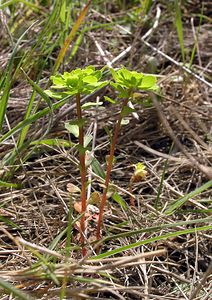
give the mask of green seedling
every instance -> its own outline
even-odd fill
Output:
[[[85,224],[86,198],[86,164],[85,155],[86,149],[85,145],[84,128],[85,120],[82,115],[81,95],[87,95],[92,93],[99,89],[108,84],[108,81],[101,81],[102,74],[102,70],[96,70],[93,66],[89,66],[84,69],[77,69],[70,72],[65,72],[63,75],[59,74],[51,77],[52,82],[53,80],[53,85],[50,90],[47,91],[48,95],[54,98],[61,98],[68,95],[75,96],[76,101],[77,115],[77,120],[72,121],[67,128],[69,128],[71,132],[76,131],[76,125],[78,129],[78,136],[79,142],[78,146],[80,166],[81,184],[81,201],[82,207],[81,214],[82,212],[81,225],[81,240],[83,248],[83,255],[87,254],[86,253],[86,249],[84,247],[85,237],[84,239],[85,229]]]
[[[129,101],[133,99],[133,95],[136,91],[147,90],[155,91],[158,90],[157,82],[156,81],[156,77],[152,75],[144,75],[143,73],[139,73],[135,71],[130,71],[125,68],[122,68],[117,71],[110,69],[114,81],[110,83],[113,88],[118,92],[118,97],[123,99],[120,112],[117,118],[111,143],[110,150],[110,154],[107,163],[107,167],[103,195],[101,201],[99,217],[97,227],[97,240],[99,240],[101,236],[100,231],[101,231],[101,227],[103,220],[103,213],[107,198],[107,194],[109,186],[111,173],[114,159],[114,155],[117,142],[118,136],[122,123],[123,119],[136,110],[128,106]],[[114,104],[119,103],[116,101],[114,101]]]

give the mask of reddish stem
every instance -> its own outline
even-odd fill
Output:
[[[131,207],[135,207],[135,200],[131,195],[130,197],[130,203]],[[129,185],[129,191],[132,195],[133,192],[132,189],[133,181],[131,178]]]
[[[87,255],[86,254],[86,250],[84,247],[85,240],[84,236],[85,232],[85,222],[86,202],[86,171],[85,156],[85,152],[83,151],[84,145],[84,130],[82,124],[80,124],[82,120],[82,113],[80,100],[80,93],[76,94],[77,114],[78,119],[79,123],[79,146],[80,144],[81,148],[79,151],[80,170],[81,180],[81,212],[83,215],[80,222],[81,231],[81,235],[82,251],[83,256]]]
[[[100,230],[101,232],[101,225],[103,221],[103,216],[104,208],[106,203],[107,197],[108,188],[109,188],[110,177],[112,169],[114,156],[115,148],[117,143],[118,135],[120,130],[122,118],[123,118],[122,113],[123,109],[127,104],[129,100],[129,98],[126,98],[123,103],[121,112],[120,113],[114,129],[114,133],[111,144],[110,151],[110,155],[109,155],[107,167],[106,172],[106,177],[105,179],[103,195],[101,201],[100,209],[97,227],[97,239],[98,241],[101,237]]]

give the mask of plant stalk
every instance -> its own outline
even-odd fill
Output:
[[[100,209],[97,227],[97,239],[98,241],[101,237],[100,230],[101,232],[101,225],[103,221],[103,217],[104,209],[106,203],[107,197],[108,188],[109,188],[110,177],[113,165],[113,161],[114,157],[115,149],[117,143],[118,135],[120,130],[122,118],[123,118],[122,113],[122,112],[124,108],[128,103],[129,99],[129,97],[125,99],[123,103],[121,112],[120,113],[114,129],[114,132],[111,144],[109,157],[108,160],[106,172],[106,176],[104,185],[104,189],[101,201]]]
[[[85,160],[84,141],[84,129],[82,124],[80,124],[80,123],[82,119],[82,113],[81,104],[80,99],[81,101],[80,93],[77,93],[76,95],[77,115],[79,123],[79,144],[81,148],[79,151],[80,170],[81,180],[81,213],[83,214],[80,223],[80,229],[82,248],[82,255],[85,256],[86,254],[86,249],[84,248],[85,240],[85,236],[84,238],[85,232],[85,222],[86,202],[86,167]]]

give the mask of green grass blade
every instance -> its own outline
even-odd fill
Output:
[[[101,254],[94,257],[91,258],[93,259],[100,259],[114,255],[122,252],[131,249],[144,245],[152,243],[158,241],[164,240],[182,235],[194,233],[201,231],[203,231],[212,230],[212,225],[207,225],[209,226],[205,226],[196,228],[187,229],[174,232],[162,235],[155,237],[150,238],[145,240],[134,243],[121,247],[115,249]]]
[[[185,63],[185,52],[184,41],[183,30],[182,19],[180,5],[181,5],[180,3],[181,1],[179,0],[175,0],[175,23],[177,31],[179,41],[181,49],[181,52],[183,63]]]
[[[32,115],[27,119],[22,121],[11,129],[11,130],[4,134],[0,139],[0,143],[1,143],[12,136],[15,133],[19,131],[26,126],[35,122],[40,118],[50,113],[50,108],[48,107]],[[70,100],[70,96],[68,96],[53,104],[52,106],[52,110],[55,110],[59,108],[65,104],[66,102]]]
[[[41,11],[43,10],[42,6],[39,6],[30,2],[23,0],[12,0],[8,1],[0,5],[0,9],[3,9],[13,4],[17,4],[19,2],[24,4],[32,9],[36,10],[37,11]]]
[[[10,89],[11,85],[12,75],[12,69],[14,60],[18,47],[20,44],[20,43],[26,34],[37,22],[34,22],[20,37],[17,42],[14,48],[6,70],[5,72],[5,76],[2,79],[0,85],[1,90],[4,86],[4,89],[2,97],[0,101],[0,130],[1,132],[2,128],[6,111],[8,102]]]
[[[4,280],[1,277],[0,280],[0,287],[2,287],[4,289],[5,293],[10,294],[11,294],[16,297],[18,297],[18,299],[25,300],[31,300],[35,299],[33,298],[29,295],[22,291],[18,289],[14,286],[8,282]]]
[[[84,33],[81,33],[78,37],[73,47],[73,51],[72,49],[69,59],[70,60],[75,56],[82,41],[83,41]]]
[[[36,93],[36,91],[34,90],[29,101],[29,104],[28,104],[24,118],[24,120],[28,119],[32,111],[33,105],[35,99]],[[25,140],[27,134],[30,127],[30,125],[29,125],[25,127],[24,127],[21,132],[18,139],[17,146],[18,148],[22,147],[23,144]]]
[[[57,71],[66,53],[71,42],[75,36],[81,24],[84,20],[89,8],[91,1],[88,1],[87,5],[85,7],[81,12],[76,22],[72,28],[71,32],[70,33],[65,41],[63,46],[60,51],[58,56],[54,67],[53,72],[52,74],[54,75]]]
[[[210,180],[200,187],[189,193],[183,197],[174,202],[166,209],[164,213],[167,215],[171,215],[172,214],[186,202],[190,199],[198,195],[204,191],[212,187],[212,180]]]
[[[198,36],[200,32],[201,26],[203,19],[203,18],[204,2],[203,2],[201,11],[199,24],[197,32],[197,36],[194,37],[194,44],[191,55],[189,64],[189,68],[191,68],[194,60],[197,48],[198,42]]]
[[[52,109],[52,102],[51,100],[45,92],[35,83],[30,79],[23,69],[21,69],[24,74],[24,75],[29,83],[37,93],[39,93],[40,96],[44,99],[48,106],[49,106],[50,110]]]
[[[22,231],[23,232],[22,228],[17,225],[9,219],[0,215],[0,221],[7,225],[8,226],[9,226],[14,229],[14,228],[19,230],[21,232]]]
[[[155,210],[156,209],[158,208],[158,204],[160,200],[160,198],[163,188],[163,183],[165,179],[165,175],[168,167],[168,163],[169,163],[168,159],[167,159],[164,164],[163,169],[163,170],[159,186],[156,198],[154,205]]]
[[[145,14],[147,15],[149,11],[150,10],[153,3],[153,0],[143,0],[142,3],[142,7],[144,11]]]
[[[195,225],[199,223],[208,223],[212,222],[212,217],[207,218],[197,219],[186,221],[184,221],[173,223],[164,224],[156,226],[144,228],[136,230],[133,230],[117,234],[113,235],[107,237],[102,240],[103,243],[112,240],[116,240],[120,238],[132,237],[132,236],[141,234],[147,232],[145,233],[155,232],[166,229],[173,228],[181,226],[185,226],[195,224]]]
[[[48,124],[47,131],[48,132],[51,126],[53,120],[53,116],[52,101],[48,96],[37,84],[32,81],[24,71],[25,70],[21,69],[24,74],[24,75],[29,83],[38,94],[39,92],[39,94],[42,98],[46,102],[50,109],[49,112],[49,120]]]
[[[11,86],[10,76],[8,73],[7,77],[4,90],[3,94],[0,101],[0,132],[1,132],[3,125],[5,115],[7,107],[7,105],[9,97],[10,88]]]
[[[7,182],[0,180],[0,186],[8,188],[16,188],[17,189],[22,187],[20,186],[22,185],[18,184]]]

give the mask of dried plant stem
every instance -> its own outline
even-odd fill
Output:
[[[82,249],[82,253],[84,257],[86,254],[86,249],[84,248],[85,236],[84,238],[85,230],[85,221],[86,201],[86,172],[85,157],[85,153],[83,149],[84,147],[84,131],[82,123],[81,125],[82,117],[82,113],[80,100],[81,98],[79,92],[76,96],[77,114],[77,115],[79,123],[79,144],[81,148],[82,149],[79,149],[80,172],[81,178],[81,203],[82,207],[81,210],[82,216],[80,225],[81,229],[81,242],[83,247]]]
[[[195,299],[201,290],[204,286],[204,285],[210,276],[211,276],[212,272],[212,264],[211,262],[207,270],[204,274],[202,278],[199,283],[198,283],[196,287],[190,296],[189,300]]]
[[[106,202],[107,198],[107,194],[109,186],[111,172],[112,170],[114,155],[115,149],[117,142],[119,131],[120,131],[121,123],[123,117],[122,112],[124,107],[127,106],[129,99],[130,98],[126,98],[123,103],[121,112],[120,113],[114,129],[114,132],[111,144],[110,150],[110,154],[108,160],[106,172],[106,176],[104,186],[103,196],[102,197],[101,202],[99,215],[97,227],[97,239],[98,241],[101,237],[100,230],[101,232],[101,226],[103,219],[103,215],[104,209]]]

